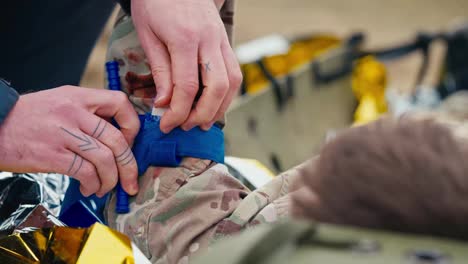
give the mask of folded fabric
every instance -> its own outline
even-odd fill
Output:
[[[187,263],[196,255],[207,250],[211,246],[219,240],[235,234],[240,231],[259,224],[272,223],[289,217],[290,183],[298,176],[298,169],[293,169],[275,178],[264,186],[252,192],[245,187],[240,181],[230,175],[226,166],[206,160],[185,157],[179,167],[160,167],[150,166],[144,174],[139,177],[140,192],[135,196],[130,198],[130,212],[126,214],[116,214],[115,210],[116,200],[116,194],[112,194],[105,210],[105,216],[109,226],[129,236],[152,263]]]

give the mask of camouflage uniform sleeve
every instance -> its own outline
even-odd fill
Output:
[[[219,239],[229,236],[252,226],[264,223],[272,223],[289,216],[289,191],[290,181],[296,177],[295,169],[278,176],[262,188],[251,192],[236,179],[229,174],[226,166],[209,161],[191,158],[186,158],[180,167],[175,168],[151,167],[138,179],[141,189],[136,197],[130,199],[130,214],[118,215],[114,214],[115,196],[111,196],[106,209],[106,217],[110,226],[128,235],[139,247],[153,263],[186,263],[199,252],[207,249]]]

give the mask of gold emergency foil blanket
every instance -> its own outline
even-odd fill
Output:
[[[130,239],[124,235],[104,225],[98,223],[87,229],[64,227],[43,228],[29,233],[20,233],[8,236],[0,239],[0,263],[5,264],[28,263],[36,263],[69,264],[100,263],[119,264],[124,263],[131,264],[135,263]]]
[[[20,233],[8,236],[0,240],[0,263],[40,263],[39,261],[43,258],[47,244],[48,237],[50,234],[50,229],[45,228],[45,229],[36,231],[29,233]]]

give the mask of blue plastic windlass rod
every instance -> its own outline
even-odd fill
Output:
[[[108,89],[116,91],[121,91],[121,85],[119,73],[119,65],[117,61],[108,61],[105,66],[106,66],[108,85]],[[116,213],[120,214],[124,214],[129,212],[129,197],[127,193],[123,189],[119,181],[116,188],[116,205],[115,209]],[[114,126],[118,126],[114,121]]]

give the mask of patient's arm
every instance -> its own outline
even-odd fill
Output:
[[[466,220],[468,213],[468,207],[464,201],[468,198],[468,166],[466,160],[468,153],[467,135],[468,129],[465,124],[443,118],[438,115],[418,114],[410,114],[397,119],[389,117],[381,119],[364,126],[354,127],[344,131],[323,148],[316,163],[309,163],[301,170],[298,185],[302,187],[293,197],[295,214],[313,220],[337,224],[357,226],[431,235],[445,236],[468,239]]]

